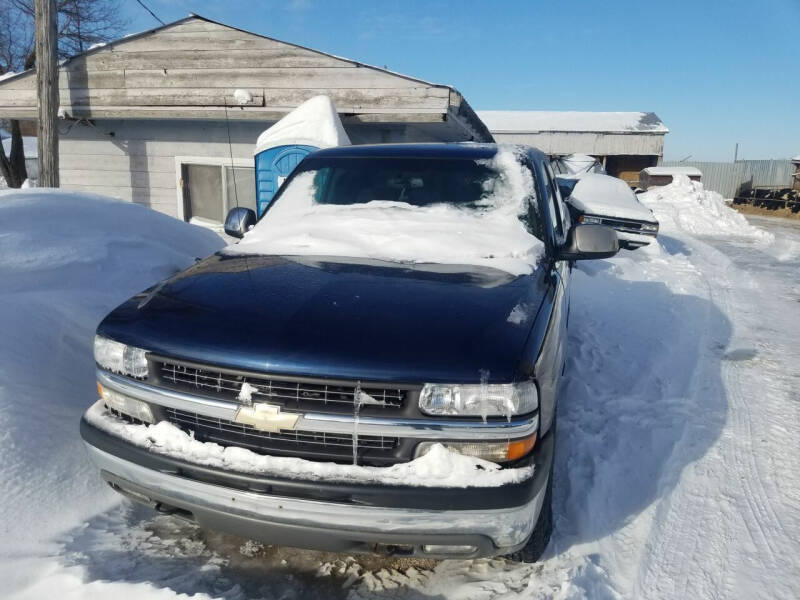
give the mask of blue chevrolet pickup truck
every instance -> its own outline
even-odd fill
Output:
[[[478,144],[362,145],[322,150],[307,156],[283,185],[260,220],[244,207],[231,210],[225,231],[242,240],[125,302],[99,323],[95,343],[99,399],[81,420],[81,432],[91,459],[111,487],[135,500],[207,527],[274,544],[339,551],[445,558],[508,555],[526,562],[538,560],[551,536],[554,440],[558,385],[564,366],[571,266],[575,260],[610,257],[618,251],[616,233],[601,225],[571,225],[546,156],[533,148],[514,147],[514,174],[498,171],[499,146]],[[462,265],[457,245],[424,258],[402,259],[407,246],[435,249],[436,234],[419,225],[403,232],[402,242],[385,241],[392,231],[383,221],[379,252],[360,257],[341,242],[320,256],[313,234],[294,251],[269,252],[247,240],[265,231],[278,239],[288,227],[301,233],[316,207],[326,208],[321,223],[335,233],[353,224],[343,216],[361,205],[384,212],[359,212],[358,239],[370,241],[370,214],[412,216],[417,224],[435,214],[441,235],[464,245]],[[477,255],[469,249],[485,242],[483,229],[461,229],[463,223],[486,223],[486,233],[500,221],[490,196],[505,180],[529,182],[505,190],[525,190],[512,199],[514,224],[538,252],[524,268],[506,266],[503,247]],[[415,462],[449,453],[475,461],[474,482],[417,484],[413,477],[395,481],[381,476],[406,465],[413,476]],[[294,202],[307,205],[309,218],[279,218]],[[477,484],[488,472],[512,475],[498,485]],[[165,433],[185,435],[178,444],[158,442]],[[444,231],[450,218],[456,231]]]

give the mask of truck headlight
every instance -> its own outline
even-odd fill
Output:
[[[580,223],[587,224],[602,224],[602,219],[601,217],[585,215],[581,215],[578,219]]]
[[[102,368],[117,373],[140,379],[146,378],[148,374],[148,367],[145,350],[118,342],[96,334],[94,341],[94,356],[96,363]]]
[[[425,414],[435,416],[478,416],[483,418],[491,416],[500,416],[509,417],[513,415],[526,414],[538,408],[538,395],[535,383],[530,381],[513,384],[471,384],[465,385],[425,384],[419,397],[419,408]]]
[[[656,223],[643,223],[641,226],[641,230],[644,231],[653,232],[657,232],[660,226]]]

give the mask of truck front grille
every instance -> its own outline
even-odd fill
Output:
[[[643,231],[641,230],[643,223],[641,222],[631,220],[615,218],[602,217],[602,224],[613,228],[620,231],[631,233],[639,233],[641,234],[655,236],[657,232],[651,231]]]
[[[213,442],[225,446],[234,446],[246,448],[261,454],[286,455],[318,460],[323,459],[338,462],[352,462],[353,452],[353,436],[346,434],[294,430],[277,433],[261,431],[249,425],[171,408],[165,408],[166,420],[184,431],[193,433],[195,439],[205,442]],[[391,458],[391,452],[399,445],[399,439],[395,437],[368,435],[358,435],[356,445],[359,464],[397,462]]]
[[[209,366],[199,367],[161,360],[156,363],[158,375],[162,385],[169,388],[209,395],[236,401],[244,382],[255,388],[251,395],[253,401],[268,401],[299,410],[317,410],[324,408],[353,410],[356,385],[331,385],[323,382],[301,381],[273,378],[266,375],[242,374],[224,370]],[[406,390],[393,388],[361,387],[361,392],[370,396],[369,406],[387,409],[400,408],[405,404]]]

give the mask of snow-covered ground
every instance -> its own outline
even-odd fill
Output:
[[[87,199],[85,211],[74,214],[76,205],[34,190],[0,194],[0,494],[0,576],[5,597],[24,598],[325,598],[659,598],[795,598],[800,596],[800,458],[797,354],[800,350],[800,225],[789,222],[754,218],[757,230],[699,189],[680,183],[643,196],[661,223],[659,243],[607,260],[581,263],[574,271],[569,359],[559,412],[555,484],[555,531],[543,563],[522,566],[501,559],[433,562],[338,555],[270,547],[207,531],[130,504],[105,490],[86,460],[76,433],[79,413],[94,400],[90,335],[99,318],[122,299],[223,244],[210,232],[182,224],[136,206]]]

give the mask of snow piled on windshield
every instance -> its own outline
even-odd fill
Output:
[[[708,236],[731,236],[751,238],[765,242],[771,242],[775,239],[771,233],[749,224],[744,215],[727,206],[721,194],[703,188],[703,183],[690,180],[688,176],[676,173],[671,184],[652,188],[647,192],[638,195],[639,201],[652,210],[661,225],[662,232],[667,222],[690,234]]]
[[[520,164],[513,148],[499,150],[494,158],[479,162],[498,172],[493,189],[481,200],[479,209],[467,209],[444,203],[422,207],[395,201],[374,201],[362,204],[328,205],[314,203],[314,172],[299,174],[257,225],[237,244],[227,247],[226,252],[246,254],[329,256],[367,258],[401,262],[470,265],[493,267],[515,275],[530,274],[543,255],[544,244],[528,232],[518,217],[528,210],[527,202],[534,194],[534,182],[530,171]]]
[[[496,487],[529,479],[533,473],[532,467],[502,469],[498,464],[477,458],[462,455],[448,450],[440,444],[435,444],[428,453],[407,463],[401,463],[388,467],[374,467],[311,461],[293,457],[262,455],[240,447],[225,447],[209,442],[202,442],[166,421],[162,421],[154,425],[134,425],[110,415],[99,400],[86,414],[88,420],[101,429],[154,452],[199,464],[242,473],[287,477],[294,479],[427,487]]]

